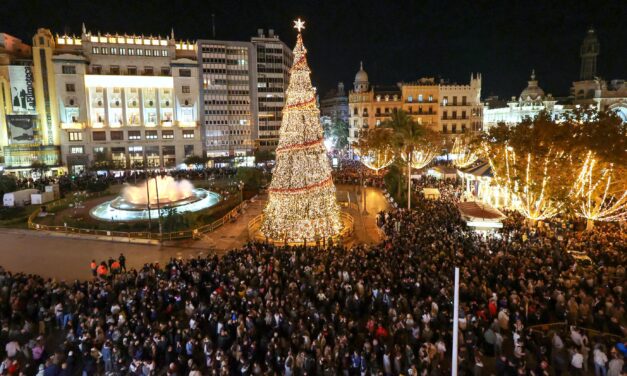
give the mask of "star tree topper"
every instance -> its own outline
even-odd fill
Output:
[[[300,18],[292,22],[294,22],[294,28],[300,33],[302,29],[305,29],[305,25],[304,27],[305,21],[302,21]]]

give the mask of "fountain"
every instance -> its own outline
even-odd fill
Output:
[[[96,206],[90,210],[90,215],[97,219],[107,221],[133,221],[153,219],[158,218],[158,209],[173,208],[179,213],[199,211],[213,206],[219,202],[221,198],[219,194],[200,188],[194,188],[193,184],[186,180],[176,181],[171,176],[152,178],[138,186],[125,186],[119,196]]]

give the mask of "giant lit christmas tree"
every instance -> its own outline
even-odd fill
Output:
[[[276,151],[276,164],[269,190],[269,200],[264,212],[264,219],[260,229],[262,233],[275,241],[297,242],[322,240],[338,234],[342,227],[339,207],[336,201],[335,188],[331,175],[331,170],[323,141],[323,130],[320,122],[319,111],[316,105],[315,93],[311,83],[310,73],[301,34],[304,22],[300,20],[294,22],[298,33],[290,76],[281,126],[279,132],[279,141]]]

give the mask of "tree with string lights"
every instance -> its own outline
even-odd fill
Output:
[[[323,142],[323,130],[310,77],[310,69],[308,65],[301,32],[305,23],[298,18],[294,26],[298,31],[296,44],[293,51],[294,57],[289,83],[286,93],[286,99],[281,126],[279,130],[279,141],[276,151],[276,162],[271,183],[268,190],[269,196],[261,228],[261,233],[275,241],[294,242],[319,241],[339,234],[342,227],[339,207],[336,201],[336,192],[331,173],[331,168]]]
[[[367,167],[377,173],[381,170],[387,167],[394,162],[395,156],[393,148],[390,145],[390,141],[392,134],[391,129],[378,127],[363,132],[357,143],[353,143],[353,148],[356,154],[360,157],[360,161]]]

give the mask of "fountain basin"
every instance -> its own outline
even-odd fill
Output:
[[[158,218],[159,215],[156,203],[151,202],[149,211],[146,204],[140,204],[127,201],[123,196],[119,196],[112,200],[104,202],[94,207],[90,211],[90,216],[99,220],[113,222],[139,221]],[[161,209],[170,208],[174,208],[177,213],[194,212],[209,208],[217,204],[222,200],[219,194],[200,188],[193,188],[191,195],[182,199],[174,201],[169,200],[159,201],[159,206]]]

